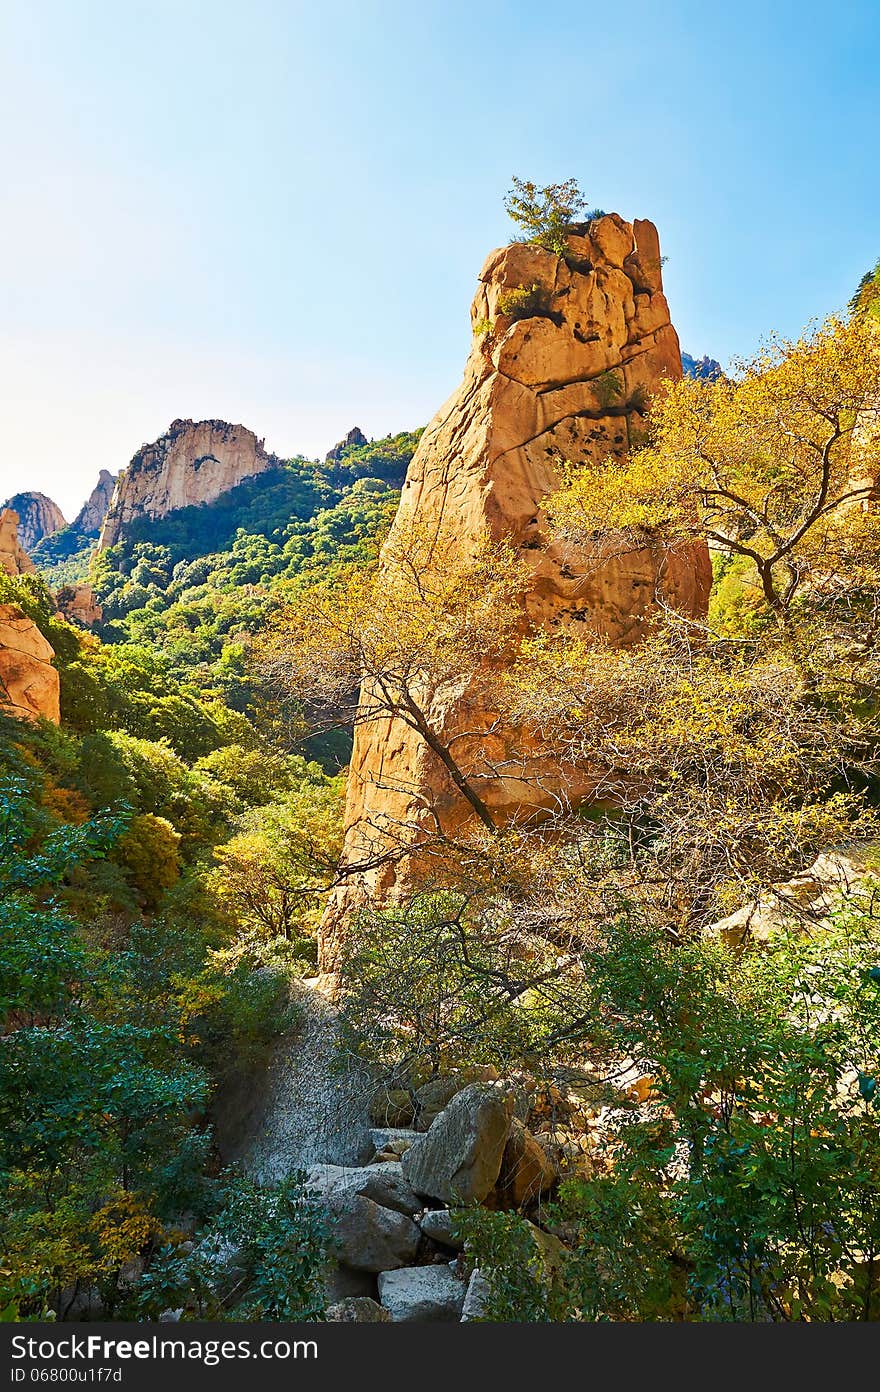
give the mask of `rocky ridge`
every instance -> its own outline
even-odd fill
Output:
[[[264,441],[242,425],[215,420],[194,421],[177,418],[157,441],[143,445],[117,479],[111,501],[101,528],[98,549],[103,551],[118,542],[129,525],[144,519],[158,519],[177,509],[210,502],[248,478],[278,466],[281,461],[264,449]]]
[[[695,359],[692,355],[682,352],[682,366],[684,375],[699,380],[714,381],[723,376],[723,369],[718,361],[705,355],[699,359]]]
[[[366,446],[369,442],[359,427],[355,426],[328,452],[325,459],[326,464],[339,461],[348,449]]]

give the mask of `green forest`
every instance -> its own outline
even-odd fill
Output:
[[[209,505],[181,512],[99,557],[90,574],[107,616],[98,639],[57,616],[49,587],[88,576],[95,537],[66,556],[83,539],[55,533],[34,550],[41,574],[0,578],[0,602],[20,605],[52,643],[62,683],[63,729],[0,717],[3,937],[0,952],[0,1016],[5,1022],[0,1084],[2,1116],[2,1306],[6,1318],[88,1315],[90,1290],[112,1317],[155,1317],[179,1289],[198,1291],[198,1311],[232,1317],[287,1318],[320,1310],[316,1275],[326,1243],[295,1184],[266,1195],[219,1167],[211,1145],[210,1102],[232,1072],[258,1065],[273,1038],[293,1024],[287,980],[315,972],[319,888],[339,854],[344,792],[336,755],[346,758],[346,741],[320,744],[321,763],[310,757],[302,715],[279,704],[247,662],[251,641],[286,595],[321,575],[375,564],[418,435],[400,435],[354,450],[330,467],[299,459]],[[226,1290],[213,1290],[210,1263],[198,1279],[179,1252],[199,1229],[231,1232],[230,1222],[247,1234],[254,1279],[246,1300],[228,1307]],[[283,1255],[291,1230],[313,1245],[301,1258]],[[265,1210],[264,1231],[253,1221],[254,1205]]]

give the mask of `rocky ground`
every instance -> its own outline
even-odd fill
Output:
[[[243,1166],[254,1178],[267,1183],[276,1182],[292,1172],[320,1164],[347,1165],[360,1164],[374,1152],[370,1140],[370,1103],[377,1084],[371,1069],[337,1049],[338,1036],[336,1014],[324,996],[306,984],[295,991],[294,1002],[300,1013],[296,1029],[282,1038],[271,1057],[263,1084],[228,1156]]]
[[[537,1261],[550,1262],[561,1249],[557,1239],[539,1227],[542,1200],[550,1196],[561,1173],[589,1165],[587,1114],[600,1119],[604,1109],[573,1091],[566,1100],[557,1090],[551,1098],[525,1077],[499,1079],[492,1067],[452,1070],[411,1090],[386,1090],[373,1070],[339,1050],[335,1009],[320,993],[304,983],[294,997],[302,1012],[301,1025],[276,1048],[261,1095],[255,1094],[232,1157],[260,1181],[273,1182],[298,1169],[308,1172],[309,1186],[331,1215],[336,1257],[326,1276],[327,1318],[348,1321],[460,1321],[478,1318],[484,1308],[488,1285],[456,1239],[453,1212],[457,1205],[479,1203],[531,1215]],[[571,1125],[572,1107],[582,1110],[577,1126]]]

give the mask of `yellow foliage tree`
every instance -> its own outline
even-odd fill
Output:
[[[495,829],[492,817],[431,710],[433,696],[447,683],[457,682],[476,691],[515,646],[522,631],[524,576],[508,547],[485,541],[465,556],[453,537],[425,531],[391,539],[385,546],[380,567],[371,573],[350,573],[310,589],[283,610],[263,647],[265,667],[283,688],[332,725],[359,725],[396,718],[416,733],[441,762],[455,786],[487,829]]]
[[[622,463],[609,461],[572,470],[566,486],[552,499],[550,509],[557,531],[587,547],[602,540],[607,550],[610,534],[618,550],[634,549],[661,537],[667,542],[703,535],[719,554],[744,558],[752,567],[764,601],[779,625],[791,626],[795,604],[808,588],[825,592],[853,591],[867,576],[876,579],[880,542],[876,513],[869,506],[877,483],[880,430],[880,336],[863,316],[846,322],[832,319],[796,342],[776,340],[743,367],[736,380],[687,380],[671,385],[653,409],[655,442]]]
[[[150,813],[135,815],[118,843],[116,855],[129,874],[133,883],[149,906],[154,907],[165,890],[173,886],[180,876],[181,864],[179,850],[181,836],[166,819]]]
[[[563,764],[588,766],[595,775],[594,812],[628,850],[609,878],[673,929],[707,924],[768,883],[780,880],[844,837],[873,835],[877,822],[863,794],[874,778],[880,684],[876,647],[880,617],[880,522],[874,500],[880,465],[880,338],[866,320],[831,321],[793,344],[778,341],[729,381],[673,383],[655,409],[653,442],[628,460],[575,469],[547,505],[557,531],[600,559],[614,551],[707,536],[716,553],[716,569],[752,593],[749,605],[715,602],[706,628],[666,610],[638,649],[612,652],[600,640],[560,633],[532,635],[508,679],[512,716],[533,721]]]

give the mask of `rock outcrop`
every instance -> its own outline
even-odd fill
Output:
[[[460,1321],[466,1291],[465,1286],[444,1263],[434,1265],[389,1270],[380,1274],[378,1284],[381,1305],[388,1311],[392,1322]]]
[[[692,355],[682,352],[682,367],[684,376],[699,380],[714,381],[723,376],[723,370],[719,362],[705,355],[700,359],[695,359]]]
[[[2,509],[11,509],[18,514],[18,539],[25,551],[29,551],[43,538],[51,535],[67,525],[64,516],[56,503],[40,492],[26,491],[15,495],[2,505]]]
[[[177,419],[156,442],[142,446],[116,481],[111,502],[101,529],[98,550],[106,549],[120,540],[128,526],[143,519],[158,519],[177,509],[211,502],[248,478],[278,466],[281,461],[266,451],[262,440],[245,427],[215,420],[195,421]]]
[[[92,629],[103,620],[103,607],[98,603],[91,586],[85,583],[78,583],[73,585],[67,585],[58,590],[56,597],[59,612],[70,622],[86,629]]]
[[[19,541],[18,530],[19,515],[11,508],[3,508],[0,512],[0,570],[11,576],[35,572],[36,568]]]
[[[370,1297],[359,1296],[350,1296],[327,1308],[325,1315],[329,1322],[353,1323],[390,1322],[391,1318],[390,1312]]]
[[[834,915],[850,901],[871,895],[871,881],[877,875],[880,847],[875,841],[826,850],[803,872],[762,892],[759,896],[706,930],[706,936],[719,938],[729,946],[740,948],[748,944],[764,945],[783,932],[801,932],[813,934],[830,929]]]
[[[97,535],[100,531],[110,506],[117,478],[107,470],[102,468],[95,486],[72,524],[75,530],[84,535]]]
[[[682,377],[679,343],[663,292],[658,234],[650,221],[628,223],[613,213],[572,229],[564,258],[533,244],[516,243],[491,253],[481,272],[471,311],[475,339],[462,384],[425,430],[409,468],[388,546],[428,530],[466,553],[488,538],[507,541],[532,572],[525,607],[539,625],[591,630],[620,646],[636,642],[659,601],[689,615],[704,615],[712,578],[708,550],[693,543],[670,551],[654,545],[598,563],[549,538],[541,501],[560,481],[560,464],[620,460],[641,436],[651,395],[663,381]],[[453,836],[473,818],[472,811],[426,744],[398,720],[376,719],[357,726],[349,782],[345,859],[349,864],[381,861],[383,850],[437,830]],[[458,683],[431,692],[429,719],[442,740],[457,739],[456,758],[479,783],[479,795],[498,823],[581,800],[590,788],[562,784],[553,759],[530,765],[521,743],[512,748],[487,712]],[[322,968],[334,969],[340,929],[356,904],[365,896],[389,899],[406,892],[416,860],[391,857],[364,875],[350,875],[328,910],[323,933]],[[516,771],[510,776],[497,776],[503,765]]]
[[[52,665],[54,650],[31,619],[16,604],[0,604],[0,713],[35,720],[42,717],[56,724],[60,724],[59,687],[59,674]]]
[[[348,449],[366,446],[369,442],[359,427],[355,426],[348,432],[346,436],[333,447],[327,454],[325,458],[326,463],[337,462]]]
[[[402,1159],[402,1174],[415,1193],[446,1202],[466,1204],[485,1199],[498,1180],[512,1121],[512,1099],[496,1084],[471,1084],[455,1096],[424,1133],[407,1149]]]

